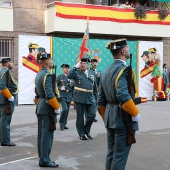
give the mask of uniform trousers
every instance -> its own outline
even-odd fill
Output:
[[[37,142],[38,150],[38,154],[40,159],[39,161],[39,165],[46,165],[50,163],[51,161],[50,157],[49,156],[51,152],[53,141],[54,131],[50,131],[49,129],[50,123],[50,119],[48,115],[41,115],[37,114],[38,124],[38,138]],[[55,117],[55,124],[56,122],[56,115]]]
[[[117,129],[107,128],[107,138],[108,152],[106,158],[106,170],[125,170],[125,168],[127,160],[131,146],[132,145],[127,145],[126,140],[127,134],[126,129]]]
[[[0,142],[3,143],[9,143],[11,142],[10,137],[10,125],[12,118],[14,108],[15,107],[10,105],[11,111],[11,113],[10,114],[6,114],[5,103],[4,105],[0,105]]]
[[[91,104],[84,104],[75,102],[74,104],[75,104],[77,116],[76,121],[76,125],[77,131],[80,137],[81,136],[85,136],[85,134],[89,134],[90,132],[91,127],[96,115],[96,107],[95,103]],[[86,120],[84,123],[84,118],[86,112]]]
[[[61,102],[62,110],[59,122],[60,123],[60,127],[65,127],[66,123],[67,125],[67,120],[70,107],[70,102],[63,101]]]

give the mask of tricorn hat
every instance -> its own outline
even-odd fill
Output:
[[[107,49],[114,50],[120,49],[126,46],[127,46],[127,40],[125,39],[118,39],[107,43],[106,46]]]
[[[88,62],[86,63],[90,62],[90,59],[88,58],[83,58],[82,57],[81,62]]]
[[[9,57],[5,58],[3,58],[1,62],[3,63],[8,62],[12,61],[11,60],[11,58]]]
[[[66,67],[69,68],[69,65],[67,64],[62,64],[61,67],[64,68]]]
[[[98,60],[94,58],[95,59],[91,59],[91,62],[98,62]]]
[[[50,59],[51,58],[51,54],[49,54],[45,53],[47,54],[42,54],[39,59],[40,60],[46,59]]]

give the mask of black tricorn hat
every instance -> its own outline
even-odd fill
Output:
[[[69,65],[67,64],[62,64],[61,67],[64,68],[66,67],[69,68]]]
[[[3,58],[1,62],[3,63],[8,62],[12,61],[11,60],[11,58],[9,57],[5,58]]]
[[[51,54],[43,54],[41,55],[39,60],[48,59],[52,58],[51,57]]]
[[[81,62],[88,62],[86,63],[90,62],[90,59],[88,58],[83,58],[82,57]]]
[[[91,59],[91,62],[98,62],[98,60],[96,59]]]
[[[106,46],[107,49],[114,50],[120,49],[126,46],[127,46],[127,40],[125,39],[117,39],[119,40],[115,40],[107,43]]]

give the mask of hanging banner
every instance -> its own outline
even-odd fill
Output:
[[[163,62],[163,42],[144,41],[139,41],[139,52],[138,56],[139,64],[139,96],[144,97],[145,97],[149,100],[152,100],[153,92],[154,94],[153,79],[155,77],[162,76],[162,71],[161,73]]]
[[[160,20],[158,17],[158,9],[157,11],[155,10],[153,11],[147,10],[147,17],[144,19],[137,19],[134,14],[134,9],[118,8],[117,8],[110,6],[102,6],[81,4],[77,4],[58,2],[57,1],[55,2],[56,8],[56,16],[63,18],[70,19],[84,19],[86,20],[88,16],[90,20],[102,21],[107,21],[125,23],[133,23],[150,24],[169,25],[170,25],[170,15],[167,16],[164,20]]]
[[[41,67],[41,66],[38,59],[41,53],[50,53],[50,37],[44,36],[39,36],[23,35],[19,35],[19,47],[18,66],[18,77],[19,89],[18,100],[18,104],[34,104],[33,100],[35,96],[35,86],[34,82],[36,74],[40,71]]]

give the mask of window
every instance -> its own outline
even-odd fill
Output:
[[[0,6],[5,7],[12,7],[12,2],[8,1],[4,1],[0,0]]]
[[[4,37],[0,37],[0,58],[7,57],[13,58],[13,54],[12,56],[13,50],[13,38],[9,38],[5,37],[4,39]]]

